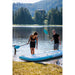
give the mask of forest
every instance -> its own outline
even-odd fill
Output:
[[[36,10],[33,17],[32,16],[30,12],[27,8],[22,7],[20,8],[14,12],[13,13],[13,24],[22,24],[20,25],[25,24],[23,25],[28,24],[33,24],[46,25],[62,25],[62,8],[58,9],[58,7],[50,9],[47,13],[45,10],[41,9]]]

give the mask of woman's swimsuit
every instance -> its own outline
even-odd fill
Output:
[[[30,47],[31,48],[35,48],[35,42],[36,38],[33,39],[31,36]]]

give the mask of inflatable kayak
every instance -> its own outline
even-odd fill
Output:
[[[58,57],[61,57],[62,55],[62,50],[49,50],[51,51],[40,54],[36,54],[28,56],[20,56],[19,58],[23,60],[30,61],[41,61],[50,59]]]

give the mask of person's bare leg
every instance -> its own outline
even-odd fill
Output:
[[[35,48],[33,48],[33,54],[35,54]]]
[[[16,48],[14,48],[15,52],[14,50],[14,55],[16,55]]]
[[[35,48],[31,48],[31,54],[34,54],[35,52]]]
[[[33,54],[33,48],[31,48],[31,54]]]
[[[32,54],[34,54],[34,48],[32,48]]]

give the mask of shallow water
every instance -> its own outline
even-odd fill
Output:
[[[43,55],[48,52],[48,51],[53,50],[53,45],[54,43],[50,41],[40,41],[39,39],[38,44],[38,49],[39,50],[35,49],[35,54],[39,54],[37,55],[42,54],[43,54]],[[22,61],[23,63],[23,60],[20,60],[19,57],[20,56],[24,55],[25,56],[30,56],[31,54],[30,49],[30,45],[25,45],[23,46],[22,46],[18,49],[17,50],[16,55],[14,55],[14,48],[12,48],[13,50],[12,49],[13,53],[13,60],[15,61]],[[56,64],[63,66],[61,65],[62,63],[62,57],[61,59],[57,59],[53,60],[40,62],[41,63],[48,64],[53,63],[51,64]],[[13,41],[13,45],[22,45],[26,43],[27,43],[28,40],[26,39],[17,39],[19,40],[16,39]],[[62,45],[59,45],[59,50],[62,50]],[[58,62],[59,63],[57,63],[57,62]]]
[[[53,50],[53,46],[54,42],[52,41],[51,43],[50,39],[51,41],[50,37],[52,37],[52,35],[51,30],[55,28],[58,32],[59,31],[61,32],[59,33],[62,38],[62,29],[61,31],[62,28],[61,27],[57,28],[53,27],[52,28],[50,27],[46,27],[45,29],[47,29],[49,34],[49,36],[45,34],[44,35],[44,31],[43,33],[44,27],[13,27],[13,45],[22,45],[28,42],[29,36],[30,36],[32,32],[37,31],[39,34],[38,40],[39,38],[38,43],[38,49],[39,50],[35,49],[35,54],[41,54],[41,52],[44,56],[44,53],[49,52],[47,51]],[[30,45],[26,45],[22,46],[18,49],[17,50],[16,55],[14,55],[14,47],[12,48],[13,58],[14,61],[18,61],[25,62],[25,61],[19,59],[19,56],[23,55],[28,56],[29,55],[30,57],[31,54],[30,49]],[[46,61],[40,62],[38,63],[51,64],[49,63],[53,64],[56,64],[62,66],[62,58],[58,59],[57,59]],[[59,50],[62,50],[62,45],[63,44],[59,45]]]

